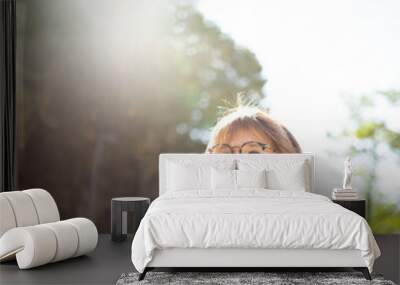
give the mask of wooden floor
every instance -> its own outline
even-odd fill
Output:
[[[135,271],[130,258],[131,239],[120,243],[110,241],[110,235],[103,234],[99,236],[99,242],[96,250],[87,256],[84,256],[28,270],[19,270],[17,266],[16,262],[0,263],[0,285],[17,284],[115,284],[122,273]],[[393,281],[399,283],[399,276],[400,266],[399,257],[400,251],[398,247],[400,235],[393,235],[391,236],[376,236],[377,241],[382,251],[383,256],[376,261],[374,271],[383,274],[385,278]]]
[[[9,262],[0,264],[0,285],[17,284],[115,284],[122,273],[135,271],[130,258],[131,240],[119,243],[110,241],[110,235],[101,234],[99,237],[99,242],[96,250],[87,256],[83,256],[27,270],[19,270],[17,266],[16,262]]]

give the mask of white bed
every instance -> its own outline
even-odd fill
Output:
[[[235,267],[240,268],[253,267],[353,267],[361,270],[366,278],[370,278],[373,263],[380,253],[369,227],[363,218],[331,202],[328,198],[312,193],[314,189],[314,157],[310,154],[235,154],[231,155],[205,154],[161,154],[159,162],[159,185],[160,197],[153,202],[141,223],[132,244],[132,260],[142,279],[148,270],[157,267]],[[259,169],[266,169],[267,185],[263,188],[254,188],[252,184],[259,182],[257,177],[247,182],[244,174],[255,175]],[[220,174],[225,180],[226,174],[234,173],[235,190],[227,186],[231,185],[222,180],[222,188],[216,188]],[[207,168],[221,169],[220,173],[209,175]],[[200,169],[193,177],[188,170],[194,167]],[[194,185],[191,189],[186,189],[188,183]],[[247,187],[238,188],[240,184]],[[178,166],[183,168],[172,169]]]

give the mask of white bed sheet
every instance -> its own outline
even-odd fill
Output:
[[[155,249],[178,248],[237,248],[310,249],[358,249],[371,273],[374,261],[380,254],[378,246],[366,221],[358,215],[332,202],[324,196],[305,192],[251,189],[237,191],[223,191],[217,192],[185,191],[166,193],[155,200],[142,220],[132,244],[132,261],[136,269],[141,273],[152,259]]]

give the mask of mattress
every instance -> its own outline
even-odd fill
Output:
[[[366,220],[360,216],[332,202],[324,196],[307,192],[258,189],[248,189],[246,190],[217,193],[202,193],[198,191],[183,191],[166,193],[162,195],[153,202],[141,223],[132,243],[132,261],[136,269],[140,272],[151,262],[157,250],[170,249],[317,249],[348,250],[359,250],[367,267],[372,271],[374,260],[381,254]]]

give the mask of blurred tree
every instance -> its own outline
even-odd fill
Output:
[[[345,130],[342,135],[348,137],[355,139],[349,150],[349,155],[363,160],[365,167],[357,172],[363,179],[364,184],[363,193],[368,203],[368,220],[373,232],[380,234],[398,232],[400,231],[400,209],[398,205],[388,200],[383,193],[379,190],[378,183],[379,179],[378,170],[379,164],[386,159],[388,155],[394,154],[397,158],[400,165],[400,132],[387,124],[384,114],[372,115],[378,101],[382,105],[386,103],[390,108],[394,108],[400,115],[400,91],[394,90],[389,90],[354,98],[348,102],[352,121],[351,127]]]
[[[158,154],[164,152],[203,152],[209,128],[216,122],[218,106],[224,99],[233,100],[237,92],[245,90],[254,102],[264,97],[262,89],[266,81],[261,74],[262,69],[254,54],[247,49],[239,46],[216,26],[205,19],[192,5],[175,2],[168,4],[163,1],[114,1],[98,0],[95,4],[80,0],[18,0],[18,91],[20,137],[19,144],[19,188],[42,187],[49,190],[58,202],[62,217],[85,216],[93,219],[102,232],[109,230],[109,199],[118,196],[144,196],[155,198],[158,192]]]
[[[172,6],[172,28],[168,34],[168,48],[164,57],[169,60],[165,66],[174,72],[167,72],[166,81],[175,84],[168,84],[170,97],[176,97],[175,106],[181,108],[179,112],[178,130],[182,134],[188,134],[194,140],[205,136],[201,130],[208,129],[215,122],[218,109],[224,99],[233,100],[239,91],[246,90],[249,97],[256,102],[264,97],[262,89],[266,81],[261,74],[262,68],[253,53],[247,49],[236,45],[232,39],[220,31],[218,27],[204,19],[202,15],[190,5],[181,3]]]

